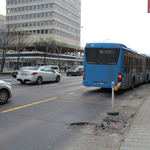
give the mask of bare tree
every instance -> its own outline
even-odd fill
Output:
[[[14,42],[16,37],[14,35],[16,31],[16,28],[11,28],[11,26],[9,25],[7,25],[7,29],[5,30],[1,30],[0,35],[0,49],[2,49],[2,53],[1,66],[0,72],[3,72],[3,70],[6,58],[6,53],[12,46],[13,42]]]
[[[46,40],[42,38],[41,37],[39,42],[35,42],[34,45],[36,46],[37,50],[39,50],[43,52],[44,56],[44,64],[46,64],[46,57],[48,53],[53,54],[57,54],[59,63],[59,68],[60,66],[60,53],[61,55],[59,47],[62,46],[60,47],[65,47],[66,44],[61,44],[59,43],[55,40],[51,38],[47,38]]]
[[[14,47],[17,54],[17,67],[19,70],[19,63],[22,51],[29,45],[29,41],[28,43],[29,39],[29,35],[28,34],[24,34],[26,33],[20,30],[18,31],[16,31],[16,36],[15,34],[16,37],[14,42],[13,43],[13,47]]]
[[[37,50],[43,52],[44,58],[44,65],[48,64],[47,63],[46,61],[46,57],[48,50],[47,51],[48,45],[48,43],[42,38],[41,37],[39,41],[34,43],[34,45],[35,45]]]

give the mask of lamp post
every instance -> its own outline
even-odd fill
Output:
[[[76,65],[77,67],[78,59],[78,47],[77,49],[78,43],[77,44],[78,39],[77,35],[77,31],[79,28],[83,28],[83,26],[78,27],[77,25],[76,32]]]

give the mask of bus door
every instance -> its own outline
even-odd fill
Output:
[[[129,57],[126,57],[126,63],[127,63],[125,72],[126,74],[126,87],[130,87],[131,85],[131,81],[132,71],[132,67],[133,59]]]

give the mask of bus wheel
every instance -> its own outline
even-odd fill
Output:
[[[131,89],[134,89],[135,85],[135,79],[133,79],[131,87]]]

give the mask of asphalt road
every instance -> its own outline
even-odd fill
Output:
[[[51,82],[44,83],[41,85],[36,85],[31,83],[27,83],[23,85],[14,78],[9,75],[7,76],[0,76],[0,79],[11,83],[13,92],[13,97],[4,105],[0,105],[0,118],[1,122],[0,129],[0,150],[65,150],[87,149],[88,146],[90,150],[96,150],[100,143],[93,143],[96,138],[92,131],[90,133],[89,129],[82,128],[79,130],[74,130],[70,128],[70,124],[77,123],[85,123],[95,125],[99,125],[102,121],[107,115],[107,111],[111,110],[111,90],[92,87],[84,87],[82,84],[82,76],[67,76],[63,74],[59,83]],[[115,93],[115,106],[117,107],[121,105],[125,100],[133,95],[136,90],[130,91],[126,90],[126,91]]]

